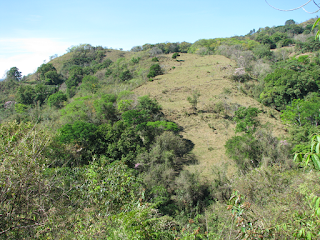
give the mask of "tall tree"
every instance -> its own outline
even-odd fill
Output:
[[[17,81],[20,81],[22,79],[22,75],[18,68],[16,67],[12,67],[7,73],[7,77],[5,78]]]

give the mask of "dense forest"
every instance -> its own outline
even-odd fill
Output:
[[[315,18],[299,24],[292,20],[286,21],[284,25],[254,29],[245,35],[227,38],[201,39],[192,44],[187,42],[147,44],[135,46],[129,51],[125,51],[84,44],[70,47],[63,56],[52,56],[50,62],[40,65],[35,73],[23,77],[17,66],[12,67],[0,83],[0,148],[2,159],[0,166],[0,239],[320,239],[320,173],[320,137],[319,133],[320,113],[320,43],[312,27]],[[228,126],[234,126],[224,145],[224,152],[235,168],[231,175],[223,165],[212,166],[210,179],[191,169],[198,164],[199,157],[193,150],[198,143],[184,137],[182,133],[185,129],[174,120],[153,95],[137,95],[135,89],[141,86],[159,85],[159,79],[170,75],[186,62],[186,57],[192,55],[201,60],[221,56],[232,61],[232,65],[220,66],[218,70],[227,71],[224,77],[243,96],[250,98],[257,105],[229,104],[225,99],[235,90],[224,88],[223,97],[211,96],[218,101],[204,109],[199,104],[201,93],[195,90],[185,94],[186,106],[185,118],[207,114]],[[278,123],[285,132],[281,137],[272,130],[268,119]],[[208,123],[208,130],[215,134],[217,126]],[[173,96],[164,91],[170,101],[174,101]],[[216,60],[207,66],[220,65]],[[216,155],[217,162],[222,156]],[[206,74],[215,74],[207,70]]]

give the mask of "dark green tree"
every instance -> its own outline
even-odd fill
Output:
[[[16,67],[12,67],[7,73],[6,79],[8,80],[12,80],[19,81],[22,79],[22,75],[18,68]]]
[[[66,94],[65,94],[60,91],[59,92],[52,94],[48,99],[48,105],[51,107],[56,106],[54,107],[61,108],[63,106],[63,102],[67,101],[67,97]]]
[[[23,104],[28,105],[34,104],[35,95],[36,95],[35,91],[33,87],[29,85],[22,85],[18,87],[16,95],[16,101]]]
[[[73,66],[69,72],[69,77],[65,82],[68,88],[74,87],[78,86],[78,85],[82,80],[83,76],[83,72],[82,67],[76,66]]]
[[[151,66],[150,69],[149,74],[147,76],[148,78],[152,78],[156,76],[164,74],[163,73],[163,72],[159,64],[155,64]]]
[[[62,81],[61,76],[54,70],[50,70],[52,71],[49,71],[44,74],[45,76],[45,80],[44,80],[46,85],[57,85],[62,83]]]
[[[126,71],[121,72],[119,76],[119,77],[122,81],[126,81],[132,79],[132,75],[129,70],[124,70]]]
[[[240,107],[235,113],[235,117],[232,119],[237,123],[236,127],[235,132],[241,132],[250,133],[254,133],[259,123],[259,122],[256,118],[260,112],[261,111],[256,108],[250,107],[246,108],[244,107]]]
[[[57,72],[55,67],[50,63],[45,64],[45,63],[43,64],[37,69],[38,79],[42,81],[45,81],[46,77],[45,74],[48,72],[52,71]]]

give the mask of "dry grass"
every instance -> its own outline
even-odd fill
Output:
[[[199,165],[187,166],[190,171],[198,171],[205,179],[211,179],[212,173],[212,168],[228,165],[228,175],[231,176],[235,171],[235,164],[225,154],[225,150],[224,146],[227,140],[234,135],[234,124],[231,120],[225,119],[225,113],[218,114],[208,110],[212,109],[216,103],[221,102],[226,105],[238,104],[245,107],[252,106],[263,109],[265,113],[260,114],[260,120],[263,124],[269,122],[275,133],[278,136],[285,134],[284,128],[280,121],[277,113],[273,112],[274,117],[270,117],[270,110],[251,98],[240,92],[238,83],[230,81],[228,77],[232,72],[235,67],[235,63],[231,60],[223,56],[214,55],[201,57],[194,54],[180,54],[178,61],[171,59],[171,55],[162,55],[160,59],[160,64],[165,70],[166,74],[156,77],[155,81],[146,83],[133,91],[138,95],[149,95],[160,103],[167,118],[183,127],[182,136],[192,141],[195,145],[193,152],[197,157],[199,161]],[[201,94],[197,108],[198,112],[193,112],[190,104],[187,100],[187,96],[191,96],[193,90],[197,90]],[[226,114],[232,116],[232,111],[228,111]]]

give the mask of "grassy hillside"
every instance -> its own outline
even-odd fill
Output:
[[[229,176],[235,173],[234,163],[225,155],[225,150],[224,146],[227,140],[234,135],[235,122],[231,120],[236,110],[241,106],[250,107],[248,106],[256,107],[263,111],[259,118],[263,124],[270,123],[270,127],[275,135],[285,137],[285,128],[279,118],[279,113],[275,113],[275,117],[272,117],[267,113],[273,110],[265,107],[254,99],[243,93],[240,89],[240,84],[230,80],[236,66],[235,62],[223,56],[216,55],[202,56],[185,53],[178,57],[178,61],[171,58],[171,55],[162,55],[160,64],[166,69],[166,74],[158,76],[153,82],[148,82],[133,91],[138,95],[149,95],[157,100],[161,105],[166,118],[175,122],[184,129],[179,133],[185,138],[190,140],[195,144],[193,152],[199,161],[199,165],[195,165],[187,167],[190,171],[198,171],[206,179],[212,180],[212,170],[218,166],[221,167],[225,165],[228,169]],[[196,111],[193,110],[187,98],[192,95],[192,91],[198,91],[200,95]],[[222,105],[221,112],[217,111],[218,105]]]

